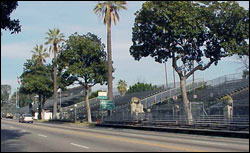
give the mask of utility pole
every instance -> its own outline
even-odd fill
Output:
[[[167,61],[164,62],[165,67],[165,71],[166,83],[166,89],[168,89],[168,85],[167,74],[167,67],[166,63]]]

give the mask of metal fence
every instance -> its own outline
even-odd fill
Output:
[[[176,126],[181,127],[202,128],[210,129],[223,130],[229,130],[248,131],[249,129],[249,115],[233,116],[229,118],[228,118],[222,115],[202,115],[193,119],[191,123],[192,124],[187,124],[187,120],[185,115],[168,115],[160,114],[162,115],[157,115],[153,113],[148,113],[130,114],[129,112],[125,113],[126,112],[123,112],[115,114],[115,116],[105,117],[103,121],[103,123],[108,124],[126,124],[142,126],[148,126],[167,127],[171,126],[172,127]]]
[[[244,78],[243,77],[243,72],[239,72],[241,73],[236,73],[228,75],[226,75],[210,80],[206,81],[206,85],[211,86],[217,86],[225,83],[234,81],[242,79],[246,79]]]

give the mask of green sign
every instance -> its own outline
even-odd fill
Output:
[[[115,108],[113,101],[109,100],[100,100],[100,109],[103,110],[111,110]]]
[[[96,98],[104,100],[107,99],[107,96],[99,96]]]

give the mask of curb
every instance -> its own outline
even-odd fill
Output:
[[[225,137],[240,138],[249,139],[249,132],[245,132],[229,131],[208,130],[209,129],[194,129],[180,128],[176,128],[158,127],[134,126],[126,125],[122,125],[104,124],[95,124],[96,127],[110,127],[115,128],[132,129],[138,130],[153,131],[164,132],[175,133],[192,134],[197,135],[201,135],[216,136]]]

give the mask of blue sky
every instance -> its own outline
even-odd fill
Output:
[[[9,31],[2,31],[1,42],[1,84],[8,84],[12,86],[12,94],[18,85],[16,77],[22,74],[23,70],[23,65],[32,55],[30,51],[34,48],[36,44],[44,44],[46,35],[47,29],[59,28],[63,34],[67,37],[75,32],[82,34],[89,32],[93,33],[100,37],[106,46],[106,27],[103,23],[102,19],[93,13],[93,9],[97,3],[96,1],[25,1],[19,1],[17,9],[11,14],[11,18],[19,19],[22,26],[22,30],[20,33],[11,35]],[[128,1],[128,10],[120,12],[120,20],[116,26],[112,25],[112,55],[115,71],[113,75],[115,78],[113,83],[115,89],[119,79],[125,80],[130,86],[139,81],[156,85],[165,84],[165,78],[164,65],[155,62],[152,57],[144,58],[139,61],[135,61],[129,53],[129,48],[132,43],[132,29],[135,17],[134,13],[141,8],[143,1]],[[196,78],[203,78],[209,80],[224,75],[241,72],[240,66],[234,57],[232,58],[226,58],[219,62],[217,66],[212,66],[205,71],[199,71],[195,73]],[[168,61],[168,81],[171,82],[173,81],[172,67],[170,65],[170,61]],[[238,3],[246,9],[249,9],[249,2],[247,1]],[[101,87],[97,84],[94,90],[95,90]],[[51,58],[46,61],[51,62]]]

